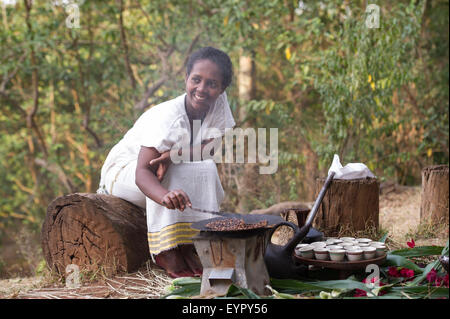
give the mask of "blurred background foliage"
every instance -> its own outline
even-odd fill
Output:
[[[0,0],[2,13],[0,28],[0,142],[0,250],[7,234],[28,233],[38,241],[40,228],[49,203],[56,197],[72,192],[96,192],[100,169],[108,152],[146,109],[184,93],[185,58],[195,49],[209,44],[227,52],[233,60],[235,75],[228,94],[236,121],[240,127],[277,127],[279,131],[279,162],[277,174],[257,176],[252,165],[219,164],[219,170],[227,196],[224,207],[231,210],[247,211],[287,200],[311,201],[315,198],[314,185],[316,177],[324,177],[335,152],[340,155],[342,163],[363,162],[383,181],[390,180],[406,185],[420,185],[422,167],[448,163],[448,104],[449,74],[448,69],[449,13],[448,1],[370,1],[380,7],[379,28],[368,28],[367,1],[217,0],[168,1],[158,0],[119,0],[113,1],[49,0]],[[72,18],[77,8],[79,13],[79,28],[69,28],[77,22]],[[33,245],[23,244],[24,252]],[[14,240],[23,242],[18,234]]]

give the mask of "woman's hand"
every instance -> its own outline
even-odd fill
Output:
[[[186,207],[187,206],[192,207],[191,201],[190,200],[188,196],[184,191],[180,190],[172,190],[170,191],[164,195],[160,201],[161,204],[169,209],[177,209],[183,212]]]
[[[150,161],[149,164],[150,165],[154,167],[157,167],[156,171],[156,175],[157,179],[161,182],[163,180],[164,176],[167,171],[168,168],[172,162],[170,158],[170,150],[165,152],[164,152],[157,158]]]

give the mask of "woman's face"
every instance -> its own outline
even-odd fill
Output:
[[[217,64],[206,59],[195,62],[190,73],[186,78],[186,91],[187,95],[186,100],[188,110],[196,113],[197,114],[205,114],[224,90],[222,83],[222,75],[220,69]]]

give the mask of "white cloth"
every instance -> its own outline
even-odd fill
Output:
[[[164,250],[169,249],[178,244],[192,242],[185,233],[189,223],[217,216],[215,215],[200,213],[187,208],[182,212],[165,208],[144,195],[135,184],[135,173],[138,156],[141,146],[153,147],[161,153],[171,149],[178,144],[182,144],[187,136],[190,140],[191,132],[190,122],[185,110],[185,94],[155,106],[142,114],[134,125],[110,151],[101,170],[100,187],[97,192],[115,195],[146,209],[150,251],[152,255]],[[217,211],[224,197],[224,193],[218,174],[216,165],[212,159],[206,161],[170,164],[161,185],[170,190],[181,189],[187,193],[194,207]],[[207,113],[201,127],[201,135],[194,132],[192,144],[199,145],[203,140],[223,136],[226,128],[233,128],[235,124],[225,92],[218,97],[216,102]],[[185,133],[180,135],[180,130]]]
[[[184,163],[170,165],[161,184],[166,188],[171,189],[180,189],[184,190],[191,200],[192,206],[217,212],[224,197],[224,193],[217,170],[216,164],[211,158],[205,161]],[[164,233],[159,232],[166,227],[172,225],[186,223],[191,223],[205,219],[217,217],[217,215],[196,212],[188,207],[182,212],[178,210],[172,210],[158,204],[147,197],[147,227],[149,233],[158,233],[158,236],[165,237]],[[180,238],[173,237],[170,241],[166,238],[167,243],[158,245],[156,251],[160,251],[172,248],[174,244],[191,242],[190,238]],[[172,233],[177,228],[171,228]],[[180,232],[184,231],[182,226]],[[155,250],[149,249],[153,252]]]
[[[113,164],[107,173],[104,178],[105,190],[101,189],[98,190],[97,193],[111,194],[118,197],[126,200],[140,207],[145,208],[146,206],[146,197],[140,190],[137,186],[135,182],[135,175],[137,160],[133,160],[124,166],[114,165]]]
[[[337,154],[335,154],[333,160],[331,167],[329,169],[328,174],[335,171],[334,179],[356,179],[369,177],[370,178],[374,178],[375,176],[364,163],[349,163],[343,167]]]
[[[163,187],[170,189],[181,189],[185,191],[191,200],[192,206],[206,210],[214,211],[218,211],[221,203],[224,197],[224,193],[217,170],[216,165],[212,159],[203,161],[184,163],[170,165],[162,182]],[[165,207],[158,204],[149,198],[147,198],[147,222],[148,232],[157,232],[169,225],[182,222],[194,222],[206,219],[217,217],[217,215],[196,212],[188,207],[182,212],[178,210],[170,210]]]
[[[152,257],[164,251],[174,248],[179,245],[188,244],[193,244],[192,237],[198,233],[198,231],[190,227],[191,223],[202,220],[217,217],[216,215],[197,212],[187,207],[183,212],[176,210],[170,210],[158,204],[149,198],[146,198],[147,212],[147,220],[149,251]],[[213,160],[209,159],[204,161],[175,164],[170,165],[162,182],[163,186],[169,189],[183,189],[189,197],[194,207],[217,211],[224,197],[224,193],[221,185],[216,166]]]
[[[186,92],[176,98],[157,105],[144,112],[137,120],[134,125],[114,147],[110,151],[102,167],[101,172],[99,193],[110,193],[110,185],[106,185],[106,179],[113,167],[123,167],[136,160],[138,156],[141,146],[153,147],[161,153],[170,149],[176,144],[181,144],[183,137],[178,134],[182,129],[190,138],[190,126],[189,119],[185,110],[185,100]],[[201,126],[202,138],[198,134],[194,136],[193,145],[200,144],[202,140],[216,137],[223,136],[226,128],[231,128],[235,126],[235,122],[228,102],[226,92],[225,92],[218,97],[214,106],[210,108]],[[113,180],[110,176],[109,180]],[[217,130],[210,130],[214,128]]]

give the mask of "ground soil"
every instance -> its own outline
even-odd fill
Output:
[[[0,298],[19,298],[23,299],[32,298],[48,299],[71,298],[89,299],[94,298],[157,298],[165,294],[167,288],[171,283],[172,279],[165,274],[162,269],[149,261],[142,269],[135,273],[118,275],[112,278],[108,278],[99,274],[94,275],[82,282],[81,287],[75,288],[66,287],[61,278],[48,273],[42,276],[19,278],[12,278],[0,280]],[[403,187],[396,185],[380,195],[380,226],[382,231],[388,231],[390,240],[396,248],[407,247],[406,242],[414,238],[417,245],[445,245],[448,239],[448,225],[436,226],[429,226],[420,222],[420,211],[421,187]]]

